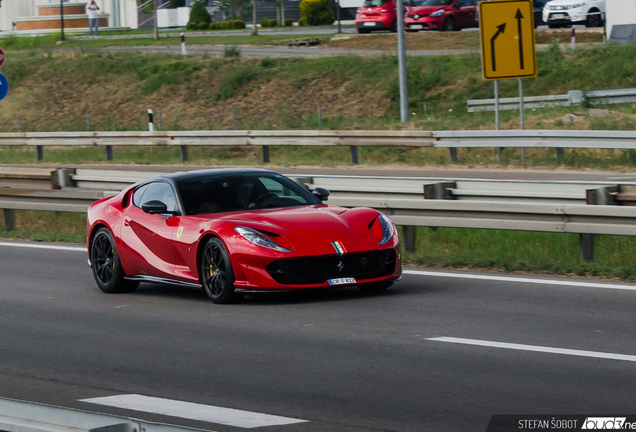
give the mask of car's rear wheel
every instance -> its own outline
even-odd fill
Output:
[[[370,32],[370,30],[361,28],[358,28],[357,31],[359,34],[366,34]]]
[[[443,31],[455,31],[456,29],[456,24],[455,19],[451,16],[452,17],[448,17],[444,22],[443,27]]]
[[[390,31],[394,33],[397,32],[397,20],[393,22],[390,27]]]
[[[207,296],[214,302],[219,304],[230,303],[234,297],[234,276],[228,252],[220,239],[213,237],[205,245],[201,255],[200,272],[202,285]]]
[[[360,290],[364,292],[376,292],[385,290],[394,284],[391,282],[375,282],[377,283],[373,283],[361,284],[357,285]]]
[[[603,25],[603,21],[600,13],[598,10],[597,10],[590,11],[585,24],[588,28],[602,27]]]
[[[102,227],[96,233],[91,244],[91,264],[95,280],[99,288],[106,293],[122,293],[134,291],[138,286],[140,282],[132,281],[128,281],[124,279],[124,273],[113,236],[107,228]]]

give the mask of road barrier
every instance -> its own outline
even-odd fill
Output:
[[[617,184],[608,182],[565,182],[463,179],[304,175],[296,174],[287,176],[309,189],[323,187],[332,191],[328,203],[347,207],[364,206],[375,208],[390,216],[396,224],[404,227],[404,244],[407,252],[415,249],[416,233],[415,227],[439,227],[491,229],[564,233],[575,233],[580,235],[581,260],[593,260],[591,236],[595,234],[636,236],[636,183]],[[13,229],[15,209],[84,212],[94,200],[113,195],[130,184],[163,173],[78,168],[51,170],[51,177],[57,179],[56,189],[13,187],[0,187],[0,206],[4,211],[6,229]],[[0,180],[4,172],[0,168]]]

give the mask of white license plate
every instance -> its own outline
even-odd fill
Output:
[[[557,19],[561,19],[565,17],[565,15],[563,14],[554,14],[553,13],[552,18]]]
[[[337,278],[339,279],[334,279],[328,280],[328,283],[331,285],[352,284],[355,284],[356,282],[357,281],[353,278]]]
[[[364,21],[363,26],[371,26],[375,27],[375,22],[365,22]]]
[[[410,29],[422,29],[423,27],[423,25],[412,25],[411,24]]]

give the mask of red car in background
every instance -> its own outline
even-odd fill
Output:
[[[455,31],[464,28],[475,27],[479,26],[477,13],[478,5],[477,0],[425,0],[417,6],[412,8],[407,13],[405,19],[405,30],[411,32],[423,30],[430,30]]]
[[[397,32],[396,0],[365,0],[364,5],[356,11],[356,26],[358,33],[368,33],[372,31],[383,30],[389,30],[393,32]],[[410,8],[414,6],[413,0],[404,0],[403,5],[403,12],[401,16],[408,12]]]

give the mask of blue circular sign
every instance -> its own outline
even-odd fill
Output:
[[[1,73],[0,74],[0,100],[4,99],[7,95],[9,90],[9,84],[7,79],[5,75]]]

